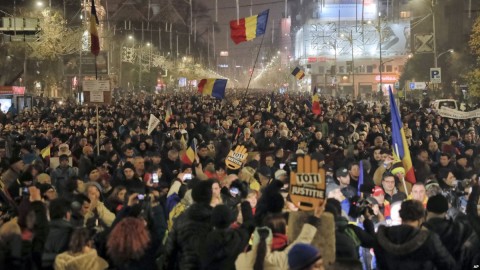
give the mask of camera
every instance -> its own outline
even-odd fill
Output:
[[[355,219],[367,213],[374,216],[374,212],[371,204],[367,199],[359,198],[357,200],[353,200],[352,204],[350,208],[350,213],[349,211],[348,215]]]
[[[138,194],[137,197],[138,200],[144,200],[146,196],[143,194]]]
[[[192,174],[184,174],[182,181],[183,179],[183,181],[187,181],[192,179]]]

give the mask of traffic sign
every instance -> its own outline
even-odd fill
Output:
[[[430,68],[430,82],[433,83],[441,83],[441,68]]]
[[[428,87],[428,83],[424,82],[410,82],[410,86],[409,84],[411,90],[423,90],[427,88]]]

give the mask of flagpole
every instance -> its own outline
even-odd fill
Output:
[[[256,64],[258,60],[259,56],[263,43],[265,35],[263,33],[260,45],[258,50],[257,53],[255,61],[253,65],[252,71],[250,75],[246,90],[244,95],[244,99],[246,97],[248,92],[251,81],[251,79],[252,79]]]
[[[405,177],[402,177],[402,181],[406,195],[408,196],[409,195],[408,192],[405,180]],[[398,146],[399,145],[395,144],[395,151],[398,158],[400,159],[399,151]],[[402,165],[403,167],[403,162]]]

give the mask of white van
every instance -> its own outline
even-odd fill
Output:
[[[461,103],[454,99],[438,99],[440,100],[436,100],[431,103],[431,107],[433,110],[437,110],[443,107],[445,107],[457,110],[464,111],[466,110],[466,105],[465,103]]]

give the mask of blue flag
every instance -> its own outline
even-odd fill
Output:
[[[357,190],[357,195],[360,196],[361,194],[361,185],[365,184],[364,183],[364,173],[363,164],[363,160],[360,160],[359,167],[359,174]]]

